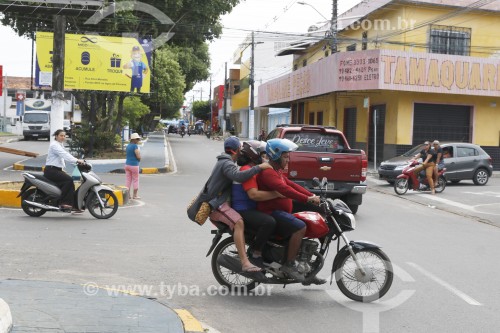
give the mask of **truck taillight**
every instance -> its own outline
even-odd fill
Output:
[[[368,165],[368,161],[366,155],[362,149],[362,151],[361,170],[361,181],[365,181],[366,180]]]

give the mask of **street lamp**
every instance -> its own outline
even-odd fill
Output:
[[[310,6],[312,8],[319,14],[327,21],[329,21],[329,19],[327,18],[312,5],[308,3],[304,2],[297,2],[297,4]]]

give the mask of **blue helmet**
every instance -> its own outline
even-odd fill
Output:
[[[277,161],[280,159],[283,152],[288,152],[296,150],[298,147],[296,144],[291,141],[287,139],[272,139],[267,141],[266,148],[266,152],[269,157],[272,161]]]

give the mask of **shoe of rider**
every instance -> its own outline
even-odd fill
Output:
[[[321,285],[326,283],[328,281],[325,279],[320,278],[316,276],[310,280],[302,282],[302,285],[306,286],[313,285]]]
[[[302,282],[305,280],[305,276],[302,274],[298,272],[298,270],[297,265],[295,261],[291,261],[286,263],[281,267],[281,271],[285,273],[290,277],[298,281]]]

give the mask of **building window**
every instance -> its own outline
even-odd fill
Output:
[[[466,28],[449,26],[431,25],[429,43],[429,52],[432,53],[469,56],[470,55],[471,35],[471,28]]]
[[[356,44],[352,44],[346,47],[346,51],[356,51]]]
[[[307,65],[307,59],[305,60],[303,60],[302,65],[302,67],[306,67]]]
[[[366,31],[362,33],[362,50],[367,50],[367,44],[368,40],[367,37],[367,33]]]

